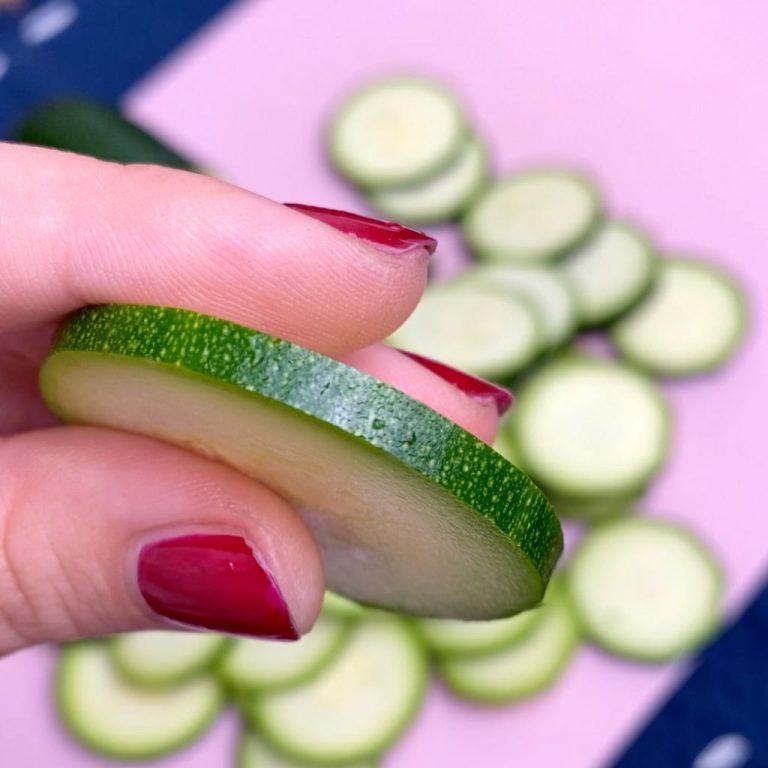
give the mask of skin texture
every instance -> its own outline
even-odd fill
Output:
[[[142,303],[175,306],[214,315],[262,330],[343,360],[409,393],[486,441],[494,439],[498,415],[493,401],[475,400],[409,358],[380,344],[412,312],[425,286],[428,251],[418,246],[401,253],[389,252],[272,201],[204,176],[146,166],[120,166],[49,150],[0,144],[0,351],[0,654],[33,644],[169,625],[146,606],[136,585],[136,557],[146,542],[187,534],[226,533],[244,537],[275,580],[299,632],[310,630],[319,610],[324,586],[320,557],[312,537],[295,512],[271,490],[225,466],[148,439],[95,428],[57,426],[37,394],[37,370],[61,316],[90,303]]]

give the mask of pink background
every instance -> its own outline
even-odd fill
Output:
[[[126,106],[133,115],[230,180],[274,198],[362,210],[362,200],[331,173],[324,160],[321,131],[331,108],[350,86],[371,75],[402,71],[433,74],[453,85],[462,96],[476,129],[491,145],[499,172],[541,161],[575,164],[589,169],[601,183],[610,212],[634,218],[646,226],[664,251],[689,250],[725,264],[741,278],[751,298],[752,334],[738,358],[718,377],[665,386],[677,412],[673,457],[646,502],[649,512],[693,524],[727,567],[729,611],[737,610],[756,586],[767,563],[765,469],[767,356],[763,315],[768,284],[768,216],[764,213],[768,170],[768,101],[766,97],[768,4],[701,0],[608,3],[603,0],[463,3],[432,0],[257,0],[237,3],[128,95]],[[613,660],[585,647],[554,691],[525,705],[489,710],[462,705],[434,688],[419,720],[384,763],[399,768],[524,765],[528,768],[594,768],[615,753],[684,671],[680,665],[647,668]],[[0,662],[0,743],[13,766],[93,767],[106,763],[75,748],[54,722],[49,705],[51,653],[37,648]],[[188,768],[229,764],[237,724],[225,718],[201,743],[162,765]],[[441,267],[449,269],[463,258],[456,234],[439,227]]]

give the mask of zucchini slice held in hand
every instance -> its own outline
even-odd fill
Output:
[[[321,546],[329,588],[366,604],[427,616],[469,619],[503,618],[539,603],[562,546],[562,532],[549,502],[529,478],[490,447],[419,402],[369,376],[315,352],[235,324],[183,310],[141,306],[99,306],[85,309],[68,319],[41,371],[41,389],[51,409],[66,421],[101,425],[151,436],[213,457],[261,480],[296,506]]]

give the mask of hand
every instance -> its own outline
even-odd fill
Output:
[[[496,431],[497,413],[491,397],[471,397],[415,361],[378,343],[407,318],[423,291],[431,239],[410,230],[312,208],[290,208],[203,176],[146,166],[119,166],[54,151],[0,144],[0,442],[0,654],[37,643],[147,628],[168,628],[181,606],[203,627],[260,636],[294,638],[310,629],[317,615],[324,587],[322,564],[315,542],[295,511],[268,488],[226,466],[151,439],[97,428],[57,426],[36,392],[37,371],[59,318],[82,305],[97,303],[140,303],[184,307],[253,327],[346,361],[404,390],[488,441]]]

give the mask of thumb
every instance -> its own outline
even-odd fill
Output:
[[[318,613],[323,591],[323,573],[319,552],[309,532],[292,508],[267,488],[229,468],[174,447],[140,437],[85,427],[70,427],[27,433],[0,442],[0,654],[29,645],[146,628],[170,628],[177,623],[222,632],[293,640],[310,628]]]

